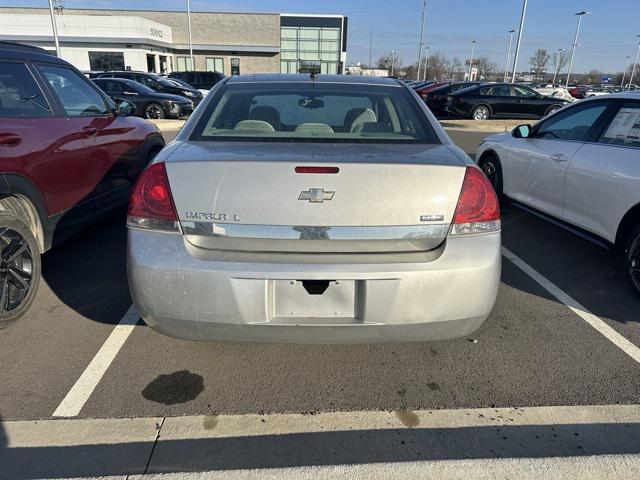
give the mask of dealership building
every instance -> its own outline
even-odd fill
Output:
[[[187,12],[165,11],[72,9],[66,8],[54,14],[61,48],[61,56],[81,70],[137,70],[161,73],[190,70],[218,71],[228,75],[254,73],[294,73],[308,66],[320,67],[321,73],[344,73],[347,48],[347,17],[340,15],[313,15],[266,13],[233,13],[191,12],[192,47],[195,65],[191,64]],[[55,48],[49,9],[43,8],[0,7],[0,40],[9,40],[39,46],[54,52]]]

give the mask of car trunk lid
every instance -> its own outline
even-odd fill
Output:
[[[226,250],[325,253],[360,253],[426,251],[437,247],[445,238],[452,220],[465,173],[464,163],[446,145],[332,144],[232,143],[189,142],[173,150],[166,165],[169,181],[180,223],[188,241],[201,248]],[[329,167],[326,173],[299,173],[312,170],[306,167]]]

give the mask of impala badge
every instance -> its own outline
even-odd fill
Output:
[[[323,203],[325,200],[328,201],[332,200],[335,192],[333,191],[325,191],[321,188],[313,188],[301,192],[297,200],[307,200],[311,203]]]
[[[420,221],[423,222],[441,221],[445,220],[443,215],[421,215],[420,217]]]

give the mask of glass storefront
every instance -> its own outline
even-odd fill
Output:
[[[320,64],[320,73],[327,74],[337,74],[340,56],[340,28],[322,27],[299,27],[281,26],[281,73],[298,73],[302,63],[307,64],[311,62]]]

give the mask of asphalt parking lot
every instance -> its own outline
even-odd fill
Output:
[[[238,343],[196,343],[167,338],[138,322],[90,390],[77,417],[92,418],[171,416],[192,414],[303,413],[368,410],[395,411],[468,408],[567,405],[636,404],[640,402],[640,365],[633,355],[640,343],[640,301],[629,291],[614,255],[516,207],[506,206],[503,212],[503,246],[520,261],[503,258],[502,282],[495,309],[484,325],[469,338],[427,343],[360,345],[262,345]],[[125,260],[126,235],[124,210],[116,213],[44,255],[42,285],[28,316],[0,333],[0,416],[3,420],[50,419],[130,307]],[[552,294],[554,287],[568,295],[606,327],[596,328]],[[471,154],[484,134],[450,131],[453,140]],[[523,261],[542,277],[524,272]]]

